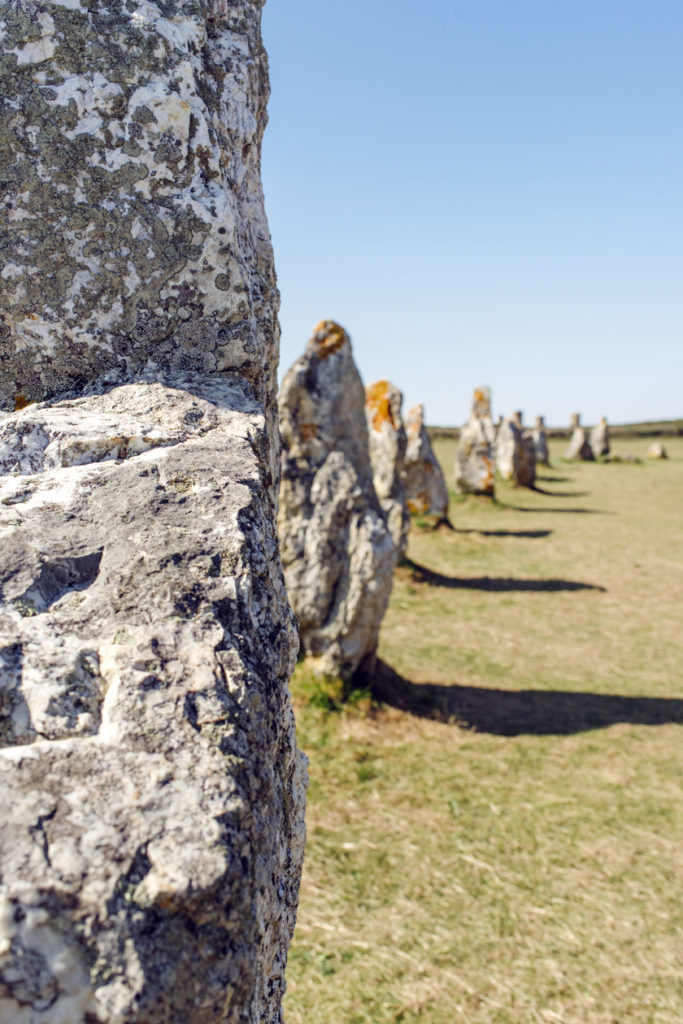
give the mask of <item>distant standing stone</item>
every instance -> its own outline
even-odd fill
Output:
[[[537,416],[532,434],[537,464],[549,466],[549,452],[543,416]]]
[[[389,599],[397,554],[373,485],[365,410],[365,390],[353,359],[350,340],[344,328],[329,320],[319,323],[305,351],[285,376],[279,398],[282,453],[279,522],[282,558],[288,594],[298,620],[302,647],[307,654],[317,658],[321,673],[349,679],[357,669],[372,664],[382,619]]]
[[[455,461],[455,488],[460,493],[468,493],[494,496],[495,465],[494,457],[495,431],[491,416],[490,401],[490,391],[488,387],[481,387],[474,390],[471,414],[469,420],[462,429]]]
[[[495,451],[496,455],[496,467],[502,478],[521,486],[533,487],[535,482],[535,470],[536,460],[534,443],[530,435],[525,435],[522,424],[521,413],[517,412],[508,419],[503,420],[497,434]]]
[[[659,442],[655,442],[648,448],[648,458],[653,459],[667,459],[668,455],[665,446]]]
[[[591,461],[596,457],[586,436],[585,430],[580,425],[580,414],[574,413],[571,418],[571,425],[572,432],[568,448],[565,454],[565,459]]]
[[[404,480],[404,467],[407,438],[401,415],[403,396],[400,390],[387,380],[380,380],[367,387],[365,408],[369,439],[369,451],[375,489],[392,537],[401,558],[405,552],[410,526],[410,516],[406,503]]]
[[[590,443],[593,453],[597,457],[609,455],[610,449],[609,428],[605,417],[602,417],[598,424],[593,427],[590,436]]]
[[[412,514],[432,517],[436,523],[448,521],[448,492],[443,472],[433,451],[428,432],[424,424],[424,406],[420,404],[412,408],[407,414],[406,421],[407,444],[404,470],[406,498],[409,510]]]

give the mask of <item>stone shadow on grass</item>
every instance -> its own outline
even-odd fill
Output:
[[[578,498],[588,496],[589,492],[583,491],[551,491],[535,485],[529,488],[534,492],[546,496],[561,498]]]
[[[488,537],[511,537],[531,539],[539,539],[548,537],[554,531],[550,530],[487,530],[467,529],[458,527],[454,527],[455,532],[462,534],[475,534]]]
[[[547,513],[562,514],[592,514],[613,515],[616,513],[609,511],[600,509],[580,508],[537,508],[509,505],[503,502],[497,500],[497,504],[501,507],[511,511],[526,513],[536,513],[543,514]]]
[[[374,669],[359,680],[378,701],[419,717],[452,724],[479,732],[502,736],[533,735],[568,735],[621,723],[639,725],[683,724],[683,700],[647,697],[627,697],[578,692],[529,690],[511,691],[460,685],[414,684],[397,673],[385,663],[378,660]]]
[[[469,578],[451,577],[415,563],[406,557],[401,564],[411,572],[413,580],[418,583],[455,589],[468,589],[495,592],[554,592],[590,590],[606,592],[606,588],[595,584],[559,579],[519,579],[504,577],[475,577]]]

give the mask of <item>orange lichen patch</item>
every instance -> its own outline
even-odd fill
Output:
[[[318,427],[316,423],[304,423],[299,425],[299,433],[302,441],[306,442],[317,436],[318,432]]]
[[[348,337],[344,329],[332,320],[323,320],[314,329],[311,341],[314,345],[320,358],[326,358],[334,352],[341,348]]]
[[[411,515],[419,515],[427,513],[430,507],[429,497],[426,492],[421,492],[407,500],[407,506]]]
[[[18,411],[25,408],[30,405],[34,404],[34,400],[30,400],[20,393],[14,396],[14,411]]]
[[[372,413],[372,424],[374,430],[379,431],[385,422],[393,422],[393,418],[390,399],[390,383],[386,380],[381,380],[369,385],[366,389],[366,406]]]

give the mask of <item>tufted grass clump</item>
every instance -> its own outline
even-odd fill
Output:
[[[450,503],[451,530],[412,530],[406,561],[396,570],[394,590],[380,638],[379,665],[358,691],[337,681],[319,681],[302,662],[292,679],[300,744],[311,760],[307,850],[297,931],[290,953],[285,1013],[288,1024],[458,1024],[678,1024],[683,1017],[683,723],[681,602],[683,598],[683,439],[667,438],[668,462],[563,464],[564,439],[551,443],[552,467],[541,471],[536,492],[499,483],[496,503],[468,499]],[[436,440],[435,450],[451,483],[455,440]],[[634,437],[619,444],[642,459],[651,439]]]

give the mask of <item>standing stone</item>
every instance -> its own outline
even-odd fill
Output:
[[[365,411],[365,391],[353,359],[350,340],[344,329],[330,320],[317,325],[304,354],[285,375],[279,398],[282,459],[279,520],[282,557],[288,594],[298,619],[302,648],[316,659],[320,672],[348,680],[357,669],[372,666],[381,623],[388,602],[398,553],[390,535],[374,488]]]
[[[533,487],[535,482],[535,469],[536,463],[534,442],[532,438],[523,431],[522,416],[521,412],[515,412],[510,418],[503,421],[497,433],[495,450],[496,458],[496,467],[503,479],[510,481],[519,486]]]
[[[580,425],[580,414],[574,413],[571,417],[571,422],[570,426],[572,431],[568,448],[565,454],[566,459],[590,461],[594,460],[595,456],[586,435],[585,431]]]
[[[590,438],[590,445],[595,457],[599,457],[608,455],[610,451],[610,442],[608,425],[605,417],[602,417],[598,424],[592,428]]]
[[[549,455],[549,451],[543,416],[537,416],[532,434],[537,464],[548,466],[550,462]]]
[[[237,0],[225,5],[28,2],[3,10],[4,270],[2,274],[2,407],[17,410],[0,416],[0,783],[5,813],[0,824],[0,1024],[235,1024],[280,1022],[286,954],[294,923],[303,851],[305,760],[297,750],[287,684],[295,656],[296,634],[284,590],[275,526],[277,463],[274,392],[277,355],[277,294],[259,179],[260,140],[265,120],[267,69],[259,31],[260,3]]]
[[[667,459],[668,455],[665,446],[660,442],[655,442],[648,448],[648,458],[653,459]]]
[[[404,480],[404,467],[407,439],[401,416],[403,396],[399,389],[388,381],[380,380],[366,388],[365,409],[369,439],[369,452],[375,490],[400,559],[404,554],[407,546],[410,523],[410,516],[406,503]]]
[[[406,419],[407,442],[404,474],[406,498],[409,511],[415,515],[428,516],[434,520],[435,525],[448,521],[448,492],[443,472],[433,451],[428,432],[424,424],[424,408],[421,404],[412,408],[408,413]]]
[[[494,452],[495,438],[495,431],[491,417],[489,388],[481,387],[474,391],[472,407],[470,418],[461,431],[455,462],[455,488],[460,493],[480,494],[494,496],[495,466]]]

